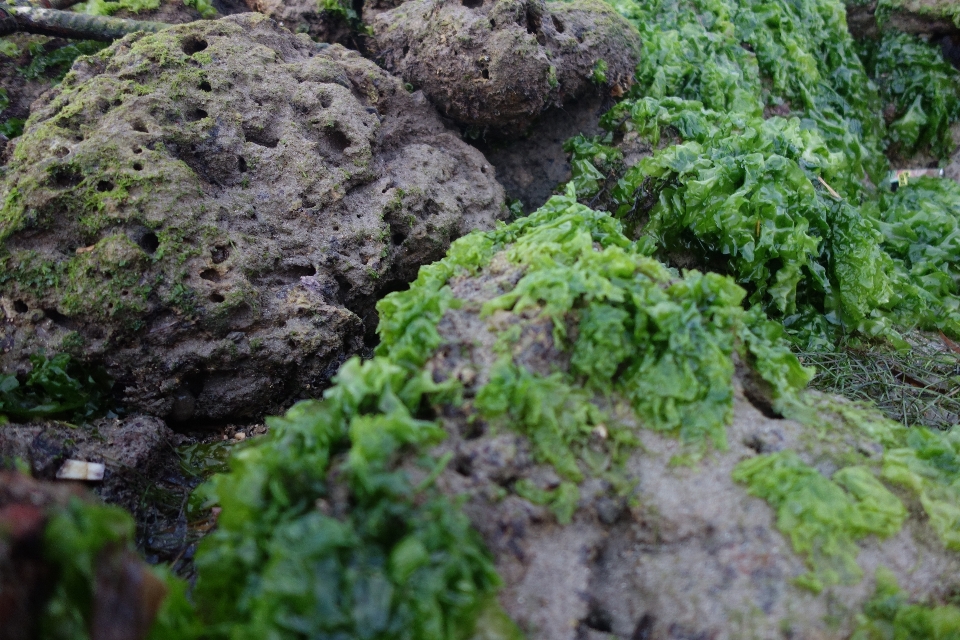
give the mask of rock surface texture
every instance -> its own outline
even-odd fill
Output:
[[[641,45],[638,32],[603,2],[596,0],[570,3],[523,0],[474,1],[448,0],[410,0],[391,10],[375,14],[370,21],[375,34],[371,47],[386,67],[426,94],[442,113],[480,133],[511,134],[524,130],[541,112],[583,94],[596,82],[621,91],[632,82],[633,70],[639,58]]]
[[[347,18],[341,14],[322,8],[317,0],[247,0],[246,6],[251,11],[257,11],[277,21],[286,28],[296,33],[306,33],[321,42],[342,44],[356,49],[355,35]]]
[[[79,60],[62,84],[37,104],[0,187],[3,276],[0,280],[0,363],[7,372],[25,370],[27,354],[69,352],[86,362],[102,362],[120,386],[126,407],[177,422],[259,415],[323,384],[346,357],[358,351],[375,323],[375,298],[413,278],[419,265],[441,257],[451,240],[473,229],[488,228],[505,213],[502,191],[484,157],[445,129],[422,94],[408,92],[400,82],[351,50],[314,44],[306,35],[295,36],[262,15],[245,14],[174,27],[158,35],[131,35],[96,56]]]

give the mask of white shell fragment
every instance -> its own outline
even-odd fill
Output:
[[[71,480],[96,481],[102,481],[104,476],[105,468],[104,464],[71,459],[67,459],[58,471],[56,475],[56,479]]]

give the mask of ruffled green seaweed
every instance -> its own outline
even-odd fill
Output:
[[[777,511],[777,526],[791,541],[794,551],[806,558],[810,572],[795,579],[798,584],[817,592],[832,584],[855,584],[863,577],[856,560],[859,551],[856,540],[871,534],[887,537],[897,532],[908,515],[905,507],[876,477],[869,468],[861,466],[845,467],[835,472],[829,479],[805,463],[791,450],[747,459],[735,468],[732,478],[746,484],[750,493],[767,501]]]
[[[863,613],[858,616],[858,625],[850,640],[951,640],[960,637],[960,608],[953,605],[929,606],[909,602],[908,596],[901,591],[892,572],[884,567],[879,567],[876,573],[876,586],[874,596],[865,604]]]
[[[584,197],[596,199],[635,229],[646,252],[673,261],[694,263],[733,276],[749,293],[748,301],[782,322],[797,341],[826,349],[843,331],[897,339],[897,326],[918,326],[958,335],[955,292],[932,296],[895,260],[875,226],[887,203],[876,192],[889,167],[881,151],[892,140],[908,151],[931,145],[940,154],[948,152],[947,127],[960,116],[958,76],[932,48],[896,35],[885,38],[865,68],[846,29],[844,6],[836,0],[657,1],[610,0],[613,5],[642,31],[645,49],[631,94],[602,118],[602,126],[625,139],[644,140],[653,148],[652,155],[626,170],[611,135],[570,140],[574,180]],[[881,114],[882,100],[867,71],[882,77],[883,98],[904,111],[888,131]],[[897,55],[917,64],[897,66]],[[944,213],[954,205],[940,200]]]

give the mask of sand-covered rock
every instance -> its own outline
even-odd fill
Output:
[[[358,352],[375,321],[375,298],[411,279],[419,265],[441,257],[451,240],[473,229],[490,227],[504,212],[502,191],[484,157],[446,130],[424,98],[355,53],[292,34],[262,15],[246,14],[174,27],[157,35],[131,35],[96,56],[80,60],[58,89],[37,104],[0,188],[3,276],[0,280],[0,363],[5,371],[23,371],[32,352],[68,352],[88,363],[104,363],[128,407],[175,421],[261,414],[299,393],[315,393],[348,355]]]
[[[423,366],[435,383],[461,388],[462,402],[439,401],[432,408],[448,437],[431,453],[449,462],[436,483],[451,498],[469,497],[463,508],[492,551],[505,585],[498,600],[530,640],[600,638],[846,638],[865,625],[861,615],[879,583],[892,577],[910,600],[931,606],[946,602],[957,587],[960,555],[947,460],[959,460],[960,441],[918,428],[913,431],[854,405],[814,393],[788,398],[803,378],[790,355],[766,342],[765,325],[741,314],[731,282],[691,272],[681,278],[631,255],[604,218],[554,200],[537,213],[525,234],[452,250],[452,258],[485,255],[449,272],[448,292],[426,276],[411,290],[457,300],[438,317],[433,355]],[[426,334],[422,326],[395,334],[414,295],[404,293],[383,302],[384,333],[395,357],[416,353],[408,342]],[[410,463],[414,486],[427,473]],[[927,463],[934,450],[945,458]]]
[[[511,134],[524,130],[544,109],[560,105],[599,86],[608,91],[621,92],[632,83],[633,71],[640,55],[640,34],[610,7],[598,0],[570,3],[535,0],[442,1],[410,0],[391,10],[375,13],[370,22],[374,32],[371,48],[387,68],[427,95],[443,114],[479,133]]]

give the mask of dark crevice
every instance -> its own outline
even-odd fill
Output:
[[[147,253],[153,255],[159,247],[159,238],[154,232],[147,232],[138,239],[137,244]]]
[[[612,633],[613,629],[613,620],[611,614],[597,604],[595,602],[591,607],[586,617],[582,623],[591,629],[605,633]]]
[[[225,261],[230,256],[230,252],[229,247],[219,245],[214,247],[210,250],[211,254],[211,259],[215,264],[219,264]]]
[[[640,618],[631,636],[631,640],[649,640],[653,638],[653,634],[655,623],[655,619],[651,614],[647,613]]]
[[[243,131],[244,137],[246,141],[263,147],[272,148],[276,148],[279,142],[279,137],[267,130],[248,125],[243,125]]]
[[[207,41],[201,38],[194,36],[187,36],[182,43],[182,49],[184,53],[189,56],[204,50],[208,47]]]

